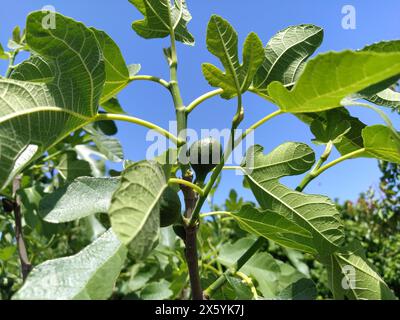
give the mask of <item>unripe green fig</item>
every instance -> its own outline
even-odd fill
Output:
[[[179,197],[176,191],[173,188],[169,187],[164,191],[160,200],[160,227],[167,227],[179,221],[181,214],[181,202]]]
[[[176,235],[180,237],[183,241],[186,241],[186,232],[184,226],[181,224],[177,224],[173,226],[173,229]]]
[[[223,153],[221,144],[216,140],[210,137],[194,142],[189,149],[188,153],[190,164],[196,175],[196,180],[203,183],[208,173],[212,170],[219,164],[222,153]]]

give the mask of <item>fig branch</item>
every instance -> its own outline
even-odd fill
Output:
[[[238,106],[237,111],[232,121],[232,124],[230,132],[230,137],[225,152],[221,156],[219,163],[214,170],[209,180],[205,186],[203,190],[203,195],[199,199],[194,210],[192,217],[190,221],[190,225],[196,225],[198,222],[201,209],[209,194],[222,171],[224,167],[226,159],[228,159],[234,148],[235,148],[234,141],[235,130],[237,129],[244,117],[243,113],[242,100],[240,94],[238,97]]]
[[[178,133],[178,139],[186,142],[187,114],[183,102],[178,82],[178,77],[177,73],[178,63],[176,48],[175,30],[171,26],[170,33],[171,48],[164,50],[168,60],[170,69],[170,81],[169,86],[175,107]],[[189,273],[190,282],[192,297],[193,300],[203,300],[204,298],[201,283],[198,262],[197,235],[198,225],[192,225],[184,224],[185,234],[185,255]],[[185,207],[185,218],[190,221],[197,201],[197,195],[192,187],[181,183],[181,189],[184,195]],[[180,166],[183,177],[188,183],[192,183],[193,178],[190,172],[188,165],[181,164]],[[178,148],[179,152],[180,152],[182,148]],[[186,150],[185,146],[182,147]]]
[[[12,195],[13,199],[10,203],[10,209],[14,212],[15,230],[15,235],[21,267],[21,271],[23,282],[26,279],[32,267],[29,259],[25,242],[23,232],[22,223],[21,200],[18,192],[21,187],[21,178],[22,177],[18,176],[13,179],[12,190]],[[9,64],[5,75],[6,79],[10,77],[14,68],[15,59],[19,52],[18,48],[17,50],[11,52],[10,55]]]

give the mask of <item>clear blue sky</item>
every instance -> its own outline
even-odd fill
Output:
[[[300,1],[286,0],[275,1],[257,0],[187,0],[193,19],[189,26],[196,39],[196,47],[179,45],[179,76],[185,104],[210,89],[202,76],[200,66],[202,62],[218,63],[213,56],[207,52],[205,44],[205,33],[207,22],[211,14],[218,14],[229,20],[239,33],[240,43],[251,30],[257,32],[265,44],[272,35],[287,26],[303,23],[312,23],[325,28],[325,41],[318,52],[331,50],[356,49],[381,40],[398,39],[400,35],[400,2],[396,0],[375,1],[359,0],[346,1],[332,0],[327,1],[307,0]],[[161,49],[169,45],[166,40],[145,40],[138,37],[131,28],[131,22],[142,17],[127,0],[102,1],[96,0],[37,0],[33,1],[8,1],[1,4],[0,19],[0,40],[4,47],[15,24],[24,25],[26,15],[31,11],[40,9],[46,5],[53,5],[57,11],[109,33],[120,47],[127,63],[140,63],[143,67],[141,73],[155,75],[168,78],[168,70]],[[326,173],[308,187],[307,192],[325,194],[333,198],[355,199],[360,191],[364,191],[370,186],[378,186],[379,172],[375,160],[357,159],[342,164]],[[168,121],[175,116],[169,95],[153,83],[133,83],[120,96],[121,103],[131,114],[157,123],[164,127],[168,127]],[[262,144],[268,152],[285,141],[301,141],[312,145],[319,155],[321,149],[311,144],[312,136],[306,126],[289,114],[274,120],[256,133],[256,143]],[[201,128],[226,128],[235,110],[233,103],[225,101],[217,97],[203,105],[193,113],[189,126],[197,130]],[[148,145],[145,141],[146,129],[120,124],[119,136],[124,146],[126,157],[133,160],[143,159]],[[245,99],[246,118],[243,125],[249,125],[274,110],[273,106],[256,97],[246,94]],[[252,199],[249,191],[241,189],[241,179],[228,172],[223,177],[221,187],[216,196],[216,202],[221,202],[232,187],[237,188],[240,194],[247,199]],[[345,30],[341,28],[342,6],[350,4],[356,8],[357,18],[357,30]],[[352,108],[351,112],[369,124],[381,123],[381,119],[371,112]],[[0,59],[0,73],[4,73],[6,65]],[[293,186],[300,179],[291,179],[288,183]],[[397,119],[394,124],[399,128],[400,123]]]

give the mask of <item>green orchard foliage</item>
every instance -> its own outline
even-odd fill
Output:
[[[178,299],[203,298],[203,293],[211,299],[395,299],[398,294],[397,256],[389,253],[398,247],[398,165],[400,161],[400,136],[389,117],[379,107],[399,109],[400,99],[396,84],[400,77],[400,40],[386,41],[367,46],[363,50],[321,53],[311,58],[323,41],[324,32],[320,27],[308,24],[291,26],[273,35],[264,48],[263,40],[253,31],[244,39],[242,53],[239,58],[239,35],[228,21],[217,15],[211,16],[206,33],[207,50],[223,65],[221,69],[208,62],[201,65],[205,80],[215,89],[187,104],[183,101],[178,79],[177,41],[193,46],[195,41],[187,26],[192,19],[186,0],[129,0],[144,17],[132,24],[133,30],[144,39],[169,38],[171,46],[164,49],[171,79],[139,74],[140,64],[127,64],[118,46],[106,33],[55,12],[57,29],[46,29],[41,23],[47,12],[30,12],[25,28],[16,27],[7,50],[0,44],[0,59],[9,60],[10,66],[0,81],[0,194],[3,206],[0,210],[0,294],[2,299]],[[244,173],[244,187],[250,189],[258,203],[247,202],[232,190],[223,206],[213,205],[213,199],[231,151],[248,134],[272,118],[285,113],[292,114],[309,126],[316,144],[326,149],[318,160],[312,147],[302,142],[285,142],[265,155],[261,145],[250,146],[240,166],[231,167]],[[321,174],[338,163],[357,157],[377,158],[384,172],[380,187],[387,197],[385,201],[374,200],[368,208],[353,210],[347,206],[338,206],[326,196],[308,194],[302,190]],[[151,81],[170,92],[179,131],[177,136],[155,124],[129,115],[118,99],[117,95],[133,81]],[[216,95],[236,100],[237,105],[228,119],[232,119],[230,141],[224,148],[212,137],[197,141],[187,150],[185,131],[192,110]],[[158,157],[135,162],[125,158],[122,145],[115,136],[119,128],[114,121],[124,121],[154,130],[177,145]],[[254,94],[277,106],[277,110],[262,119],[253,119],[245,107],[245,92]],[[351,114],[350,106],[367,107],[377,112],[386,124],[366,124]],[[23,282],[20,273],[20,254],[26,255],[34,268]],[[343,287],[344,271],[351,267],[357,281],[350,287]],[[235,133],[244,118],[255,121],[237,141]],[[296,190],[285,186],[284,177],[304,176]],[[15,58],[23,50],[30,56],[16,65]],[[187,151],[190,163],[186,163],[177,156]],[[336,148],[341,156],[331,160],[331,148]],[[119,163],[119,170],[109,170],[109,161]],[[207,199],[212,212],[203,213]],[[16,245],[16,238],[23,239],[26,246]]]

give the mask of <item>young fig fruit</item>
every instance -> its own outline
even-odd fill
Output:
[[[167,227],[179,221],[181,214],[181,202],[179,197],[176,191],[173,188],[169,187],[164,191],[160,200],[160,227]]]
[[[186,232],[184,226],[181,224],[177,224],[173,226],[173,229],[176,235],[180,237],[183,241],[186,241]]]
[[[204,182],[206,177],[208,173],[212,170],[219,164],[221,156],[223,152],[221,144],[216,140],[210,137],[194,142],[191,146],[188,151],[189,160],[192,168],[196,175],[196,182]]]

